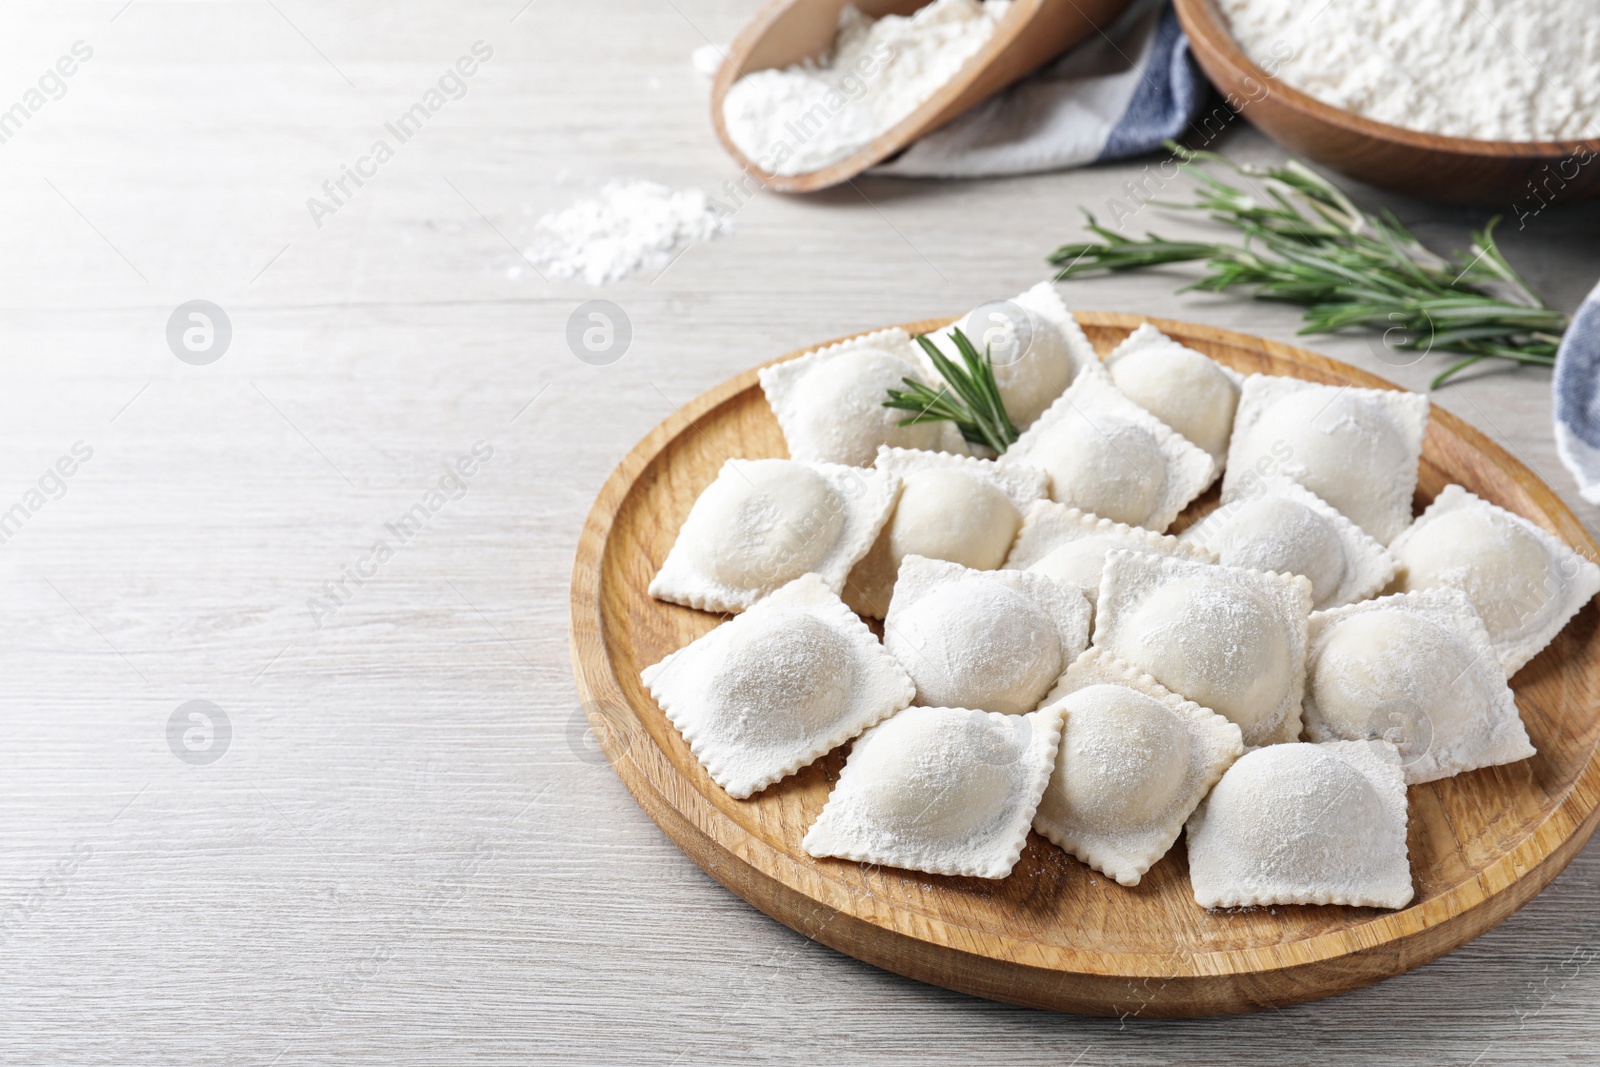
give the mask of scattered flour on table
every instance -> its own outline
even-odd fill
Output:
[[[1218,0],[1238,43],[1262,68],[1320,100],[1382,122],[1421,131],[1477,139],[1521,141],[1600,137],[1600,9],[1593,0],[1340,0],[1327,4],[1293,0]]]
[[[691,55],[691,64],[696,71],[707,78],[714,78],[720,69],[729,46],[725,44],[707,43],[694,49]]]
[[[607,182],[594,198],[581,200],[563,209],[546,214],[536,222],[536,237],[526,254],[540,269],[563,278],[580,277],[593,285],[613,281],[639,271],[663,271],[683,248],[693,243],[709,241],[733,232],[732,218],[699,189],[673,190],[655,182],[631,180]]]
[[[992,36],[1012,0],[935,0],[909,17],[889,15],[875,21],[850,5],[841,11],[838,35],[830,55],[821,62],[808,62],[786,68],[756,71],[734,82],[723,101],[723,118],[728,134],[743,154],[765,171],[785,176],[813,172],[845,158],[905,118],[959,72]]]

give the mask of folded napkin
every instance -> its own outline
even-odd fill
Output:
[[[1010,87],[920,140],[870,173],[911,177],[973,177],[1033,173],[1134,156],[1158,148],[1164,139],[1176,137],[1185,130],[1205,99],[1209,86],[1196,68],[1187,41],[1169,1],[1134,3],[1115,24],[1092,36],[1051,65]]]
[[[1554,431],[1559,454],[1576,479],[1582,496],[1591,503],[1600,504],[1600,285],[1596,285],[1575,315],[1560,344],[1552,385],[1554,408]]]

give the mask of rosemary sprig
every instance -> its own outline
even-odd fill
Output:
[[[993,365],[988,347],[981,356],[960,328],[952,329],[952,339],[964,366],[959,366],[943,354],[928,335],[919,335],[916,339],[946,383],[935,387],[914,378],[903,378],[904,389],[889,389],[882,406],[915,412],[914,416],[900,421],[901,426],[943,421],[954,422],[967,442],[982,444],[1000,454],[1018,439],[1018,431],[1005,409],[994,374]]]
[[[1140,241],[1103,226],[1088,211],[1088,229],[1101,240],[1064,245],[1049,257],[1059,281],[1092,272],[1136,270],[1204,260],[1209,273],[1185,289],[1219,292],[1238,286],[1253,287],[1253,297],[1304,305],[1304,335],[1361,326],[1384,330],[1385,343],[1397,349],[1454,351],[1467,356],[1432,379],[1435,388],[1468,367],[1488,358],[1551,366],[1569,318],[1542,302],[1507,262],[1492,236],[1498,217],[1473,236],[1469,249],[1446,260],[1429,250],[1390,212],[1370,214],[1298,161],[1264,169],[1241,165],[1209,152],[1189,152],[1172,141],[1167,146],[1184,159],[1180,167],[1198,183],[1190,203],[1149,202],[1165,207],[1200,213],[1243,234],[1240,243],[1168,241],[1150,232]],[[1225,166],[1252,181],[1253,191],[1226,182],[1200,164]]]

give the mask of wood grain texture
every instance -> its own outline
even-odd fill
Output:
[[[845,0],[771,0],[730,44],[711,93],[711,121],[721,142],[733,160],[776,192],[813,193],[848,181],[1049,62],[1114,19],[1128,6],[1129,0],[1016,0],[989,40],[954,77],[899,123],[844,159],[814,172],[788,176],[767,173],[756,161],[748,159],[728,135],[723,116],[723,100],[735,80],[755,71],[788,66],[820,55],[832,44]],[[853,6],[874,17],[911,14],[929,0],[857,0]]]
[[[1216,87],[1239,105],[1245,118],[1292,151],[1359,180],[1439,201],[1495,207],[1508,212],[1534,210],[1549,202],[1585,200],[1600,193],[1600,169],[1590,165],[1600,153],[1600,139],[1545,142],[1519,142],[1476,140],[1420,132],[1376,121],[1321,101],[1269,75],[1238,47],[1215,0],[1174,0],[1196,60]]]
[[[1530,760],[1410,787],[1409,844],[1416,899],[1403,911],[1296,905],[1213,914],[1194,905],[1181,848],[1173,848],[1133,890],[1112,883],[1033,834],[1013,874],[1002,880],[946,877],[808,856],[800,845],[844,764],[842,749],[746,801],[735,800],[713,783],[639,681],[639,672],[721,624],[725,617],[656,601],[646,591],[693,503],[729,458],[786,456],[782,435],[751,369],[687,404],[636,447],[608,480],[586,522],[573,575],[573,660],[592,725],[613,765],[643,807],[694,860],[726,886],[806,936],[903,975],[1022,1005],[1105,1015],[1184,1016],[1262,1010],[1347,991],[1432,960],[1496,925],[1546,886],[1586,842],[1600,817],[1600,610],[1590,603],[1549,648],[1514,679],[1519,709],[1539,754]],[[1435,411],[1428,425],[1417,493],[1419,510],[1451,481],[1538,522],[1593,559],[1600,550],[1557,496],[1503,450],[1447,412]],[[1398,388],[1372,375],[1303,350],[1208,327],[1151,319],[1165,333],[1239,370],[1371,388]],[[1102,355],[1146,319],[1127,315],[1079,312],[1078,319]],[[929,332],[952,319],[907,324],[911,333]],[[1190,507],[1189,517],[1215,505],[1215,490]]]
[[[1429,966],[1341,997],[1226,1019],[1105,1019],[1037,1012],[950,992],[868,966],[776,923],[706,875],[647,817],[597,750],[573,683],[568,640],[572,562],[585,515],[617,462],[677,406],[797,342],[975,306],[1037,283],[1057,242],[1082,239],[1080,205],[1107,217],[1154,159],[990,182],[913,182],[868,176],[807,198],[760,194],[738,205],[734,235],[690,250],[666,272],[599,288],[537,276],[521,258],[537,219],[622,176],[723,192],[739,175],[707,123],[707,84],[687,62],[693,47],[728,40],[754,15],[756,0],[521,1],[162,4],[9,3],[0,56],[13,73],[8,104],[80,37],[96,55],[0,152],[0,502],[9,507],[80,437],[96,455],[0,552],[0,1062],[33,1065],[563,1065],[716,1064],[1091,1067],[1313,1063],[1384,1067],[1588,1064],[1600,1017],[1600,840],[1503,925]],[[1434,396],[1541,475],[1592,530],[1600,520],[1561,468],[1550,433],[1549,373],[1482,366]],[[1295,342],[1296,309],[1174,290],[1191,276],[1177,270],[1063,284],[1070,305],[1166,315]],[[1600,274],[1600,212],[1560,205],[1500,233],[1510,259],[1556,305],[1571,311]],[[496,58],[320,230],[304,203],[480,37]],[[480,437],[497,449],[481,476],[319,629],[305,605]],[[201,296],[233,316],[234,347],[209,368],[179,364],[162,335],[173,307]],[[218,702],[233,720],[232,748],[208,768],[180,763],[164,734],[174,708],[196,697]],[[564,340],[573,310],[600,296],[631,317],[633,346],[610,367],[581,363]],[[1396,353],[1358,332],[1298,342],[1418,390],[1449,358]],[[1355,188],[1365,206],[1392,208],[1435,248],[1459,248],[1488,215]],[[1240,161],[1278,163],[1282,150],[1240,122],[1214,143]],[[1197,240],[1206,226],[1147,207],[1127,226]]]

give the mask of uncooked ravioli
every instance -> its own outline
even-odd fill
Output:
[[[817,573],[834,592],[841,590],[852,566],[868,551],[889,513],[900,479],[889,473],[832,464],[811,464],[779,459],[727,460],[715,481],[698,497],[648,591],[656,598],[704,610],[738,611],[802,574]]]
[[[1215,465],[1210,457],[1118,391],[1099,364],[1086,368],[1047,412],[1001,458],[1002,465],[1020,463],[1038,467],[1050,476],[1050,499],[1114,521],[1162,532],[1215,477]]]
[[[1167,688],[1226,717],[1240,727],[1246,744],[1257,745],[1293,740],[1299,735],[1310,585],[1307,579],[1118,550],[1107,555],[1093,638],[1095,644],[1150,675]]]
[[[1291,378],[1251,375],[1243,382],[1222,492],[1226,499],[1250,495],[1250,480],[1280,474],[1293,478],[1386,546],[1396,538],[1408,523],[1429,406],[1427,397],[1407,392],[1324,385]]]
[[[917,702],[923,705],[961,707],[1013,714],[1022,714],[1038,706],[1068,664],[1087,645],[1090,608],[1078,593],[1039,576],[1015,571],[982,572],[913,555],[904,560],[884,627],[884,647],[901,662],[917,687]]]
[[[846,603],[860,614],[882,618],[887,609],[902,560],[910,554],[944,560],[979,570],[996,569],[1004,561],[1022,521],[1022,510],[1045,493],[1046,479],[1043,473],[1022,465],[1002,467],[992,461],[963,456],[883,447],[878,452],[874,468],[900,478],[902,486],[892,514],[869,551],[851,571],[844,593]]]
[[[866,466],[872,463],[880,446],[966,451],[960,435],[950,422],[904,424],[910,413],[882,405],[889,389],[905,389],[904,378],[919,379],[922,375],[918,354],[908,334],[897,328],[842,342],[759,371],[761,386],[784,434],[792,460]]]
[[[1504,675],[1494,655],[1486,629],[1462,591],[1441,588],[1388,596],[1311,616],[1305,707],[1306,732],[1315,741],[1381,738],[1396,744],[1408,784],[1431,781],[1473,769],[1518,761],[1535,754]]]
[[[1600,590],[1600,567],[1579,555],[1548,531],[1455,485],[1450,485],[1391,547],[1400,564],[1397,586],[1405,592],[1447,586],[1462,589],[1482,618],[1506,675],[1512,675],[1550,643],[1576,612]]]
[[[1169,338],[1153,326],[1144,323],[1106,357],[1105,364],[1116,387],[1171,428],[1207,452],[1221,470],[1225,462],[1239,391],[1239,376],[1204,355]]]
[[[1383,741],[1348,741],[1324,744],[1288,743],[1257,748],[1235,761],[1188,822],[1188,856],[1195,901],[1206,908],[1288,904],[1325,904],[1401,908],[1413,898],[1406,837],[1407,797],[1399,757],[1393,745]]]
[[[1033,821],[1036,829],[1055,844],[1124,885],[1137,885],[1145,872],[1172,847],[1187,817],[1227,766],[1244,751],[1239,728],[1222,717],[1163,688],[1150,677],[1096,648],[1074,661],[1045,705],[1062,709],[1067,719],[1055,770]]]
[[[806,574],[774,592],[743,613],[643,671],[641,679],[712,779],[738,799],[746,798],[808,764],[911,702],[915,686],[867,628],[815,574]]]
[[[999,879],[1010,873],[1026,843],[1030,823],[1054,765],[1061,727],[1061,713],[1053,708],[1020,717],[967,709],[909,707],[856,740],[844,769],[821,814],[802,842],[808,854],[906,868],[930,873]]]

